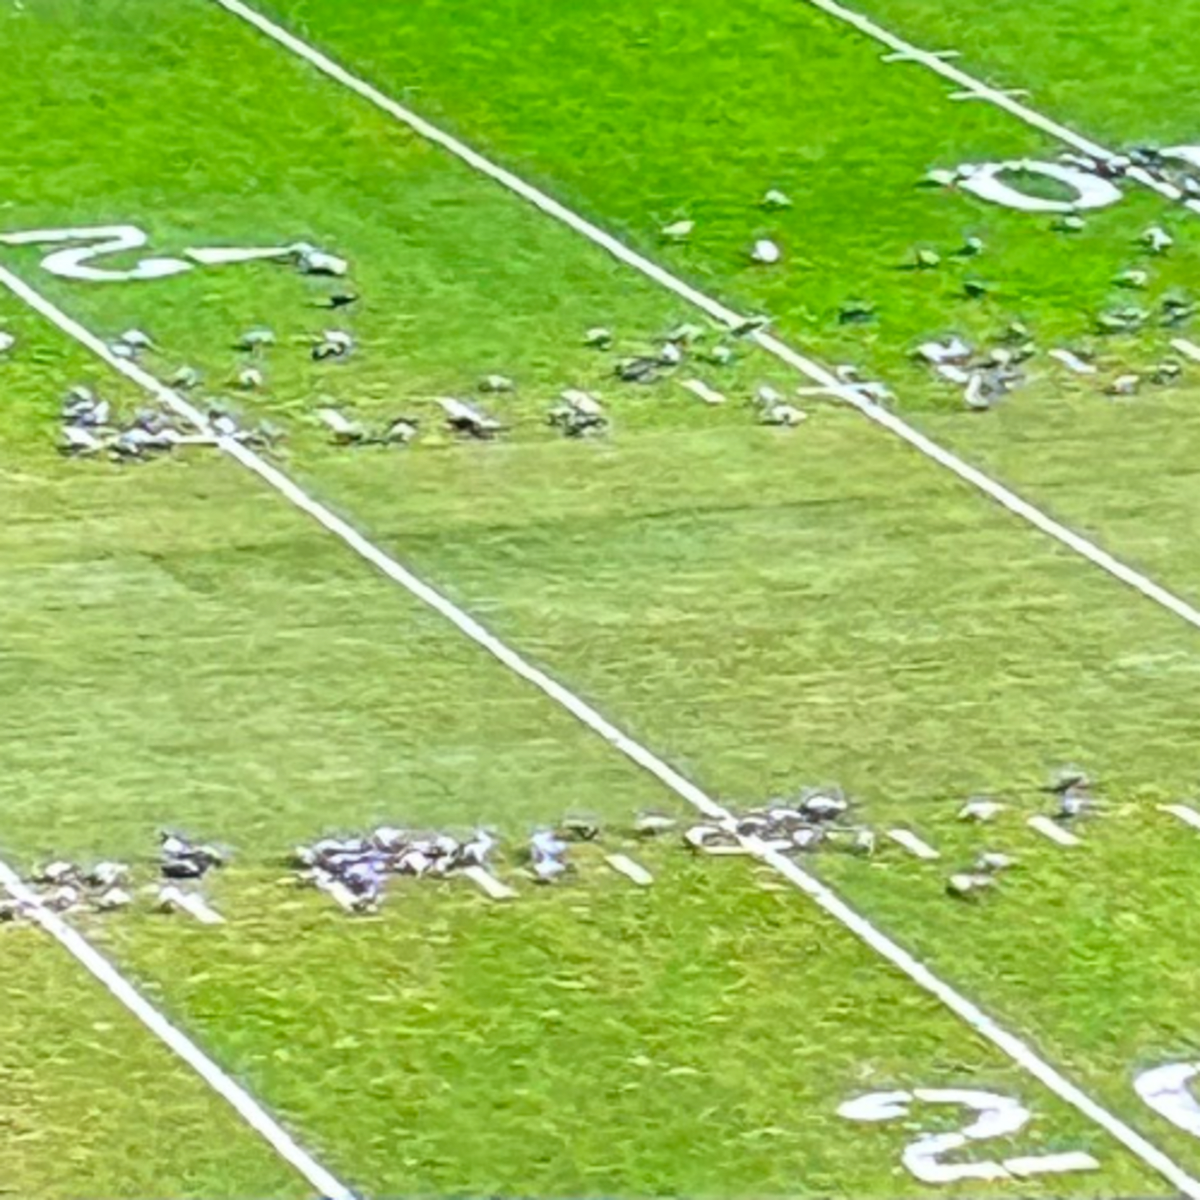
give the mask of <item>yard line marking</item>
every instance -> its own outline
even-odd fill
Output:
[[[1120,1118],[1085,1093],[1045,1059],[850,906],[838,894],[761,838],[739,834],[735,815],[561,683],[536,666],[298,486],[292,479],[234,438],[215,435],[213,442],[387,577],[438,613],[518,677],[525,680],[694,808],[720,826],[746,852],[784,876],[818,906],[1060,1098],[1113,1137],[1130,1152],[1192,1200],[1200,1200],[1200,1181]],[[45,927],[246,1116],[286,1156],[292,1155],[326,1182],[325,1193],[334,1200],[353,1200],[351,1193],[314,1163],[238,1086],[157,1013],[90,946],[51,913]],[[104,341],[1,265],[0,283],[107,364],[205,432],[212,432],[208,418],[136,362],[116,356]],[[23,887],[5,867],[0,884]]]
[[[919,859],[927,861],[940,859],[940,853],[917,835],[909,830],[896,828],[888,831],[888,836],[898,844]]]
[[[907,61],[916,62],[958,86],[964,93],[992,103],[1024,123],[1043,132],[1091,157],[1107,162],[1116,159],[1119,155],[1022,103],[1015,94],[1024,90],[992,87],[945,60],[942,52],[932,52],[921,49],[860,13],[834,0],[799,0],[856,29],[861,33],[884,45]],[[1156,178],[1141,168],[1131,167],[1124,175],[1174,202],[1182,199],[1182,192],[1172,184]],[[1185,206],[1195,212],[1200,212],[1200,204],[1191,200]]]
[[[1028,818],[1027,825],[1050,840],[1062,846],[1071,847],[1080,845],[1080,839],[1043,814]]]
[[[719,301],[693,287],[519,177],[427,121],[240,0],[210,0],[423,137],[571,229],[622,262],[731,329],[744,327],[746,319]],[[795,369],[828,392],[1025,521],[1200,630],[1200,610],[1122,562],[931,439],[854,388],[841,382],[833,373],[762,329],[747,336],[770,354]],[[1031,113],[1050,132],[1060,129],[1063,137],[1096,156],[1108,152],[1046,119]],[[923,53],[880,29],[894,50]],[[828,0],[805,0],[847,14],[847,19],[854,15]],[[959,71],[937,60],[940,69]]]
[[[179,1029],[168,1021],[97,949],[58,915],[50,910],[5,862],[0,861],[0,885],[22,906],[24,913],[44,930],[103,985],[111,995],[220,1095],[280,1156],[312,1185],[318,1195],[329,1200],[356,1200],[355,1194],[309,1155],[249,1093],[210,1058]]]
[[[1174,816],[1188,825],[1200,830],[1200,812],[1185,804],[1167,804],[1158,806],[1159,810]]]

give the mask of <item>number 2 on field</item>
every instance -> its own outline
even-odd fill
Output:
[[[193,270],[196,265],[212,265],[282,257],[290,253],[286,247],[189,249],[182,252],[187,258],[149,257],[140,260],[131,268],[123,270],[104,269],[90,265],[93,260],[102,256],[142,249],[147,243],[147,233],[133,225],[106,226],[24,231],[0,234],[0,244],[16,246],[70,244],[69,248],[53,251],[42,259],[41,266],[47,271],[61,277],[89,282],[118,282],[164,278]]]
[[[969,1179],[991,1181],[1025,1178],[1034,1175],[1098,1169],[1099,1163],[1090,1155],[1080,1151],[979,1162],[945,1163],[942,1156],[976,1142],[1015,1135],[1029,1120],[1030,1112],[1013,1098],[979,1090],[918,1088],[913,1091],[875,1092],[841,1104],[838,1115],[857,1121],[881,1122],[906,1117],[913,1102],[936,1105],[952,1105],[965,1109],[976,1118],[956,1132],[924,1133],[908,1144],[902,1155],[902,1163],[917,1180],[929,1184],[945,1184]]]

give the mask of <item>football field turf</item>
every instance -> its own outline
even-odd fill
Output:
[[[1064,132],[1113,152],[1200,142],[1193,4],[934,4],[929,0],[610,3],[305,0],[248,10],[237,0],[9,0],[0,15],[9,152],[0,222],[0,383],[0,861],[24,876],[51,859],[132,863],[135,903],[111,914],[25,906],[0,929],[0,1193],[31,1197],[508,1196],[1200,1196],[1200,1106],[1187,1087],[1199,1043],[1200,927],[1190,919],[1198,832],[1168,808],[1195,797],[1200,571],[1193,559],[1200,366],[1181,351],[1200,265],[1200,212],[1131,177],[1075,227],[921,179],[968,163],[1057,163]],[[517,894],[495,903],[460,877],[391,880],[378,914],[350,915],[288,868],[293,846],[386,824],[497,836],[492,871]],[[224,411],[275,430],[262,448],[222,438],[139,462],[61,453],[63,397],[82,384],[110,399],[119,424],[141,409]],[[726,857],[690,851],[682,831],[835,780],[875,839],[785,855],[750,834]],[[146,897],[162,828],[227,846],[230,861],[204,881],[219,926],[157,912]],[[983,350],[1032,342],[1019,385],[980,412],[913,350],[954,335]],[[597,823],[560,882],[537,885],[520,862],[527,836],[571,814]],[[303,243],[347,260],[345,278],[305,276],[277,257],[206,265],[204,249]],[[1044,784],[1069,763],[1096,779],[1097,811],[1039,832],[1027,820],[1057,812]],[[609,422],[597,437],[565,438],[545,414],[568,387],[598,396]],[[484,440],[447,429],[439,397],[477,403],[503,427]],[[330,435],[330,411],[371,432],[403,417],[417,432],[407,446]],[[679,363],[653,362],[643,383],[615,373],[689,324]],[[1016,860],[966,899],[946,891],[985,852]],[[807,414],[793,429],[762,424],[761,388]],[[1046,200],[1070,194],[1034,169],[998,177]],[[642,813],[672,814],[679,829],[650,839],[634,831]],[[606,855],[629,855],[654,879],[641,888],[611,868]],[[129,249],[62,258],[121,229]],[[863,18],[917,51],[895,63]],[[986,823],[958,815],[981,794],[1001,806]],[[888,834],[914,832],[938,857],[920,859]],[[270,328],[272,345],[236,348],[254,328]],[[1095,367],[1083,375],[1049,351],[1066,349]],[[1155,226],[1174,243],[1155,255],[1144,240]],[[1105,315],[1144,310],[1114,334]],[[154,344],[126,358],[131,328]],[[166,390],[185,364],[201,382]],[[780,261],[751,261],[765,239]]]

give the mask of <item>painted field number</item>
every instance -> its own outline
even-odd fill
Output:
[[[914,1102],[926,1105],[949,1105],[965,1110],[974,1118],[958,1130],[942,1133],[922,1133],[907,1145],[900,1158],[904,1166],[920,1182],[933,1185],[948,1184],[965,1180],[1004,1181],[1039,1175],[1098,1169],[1099,1163],[1091,1155],[1078,1151],[1045,1155],[1007,1158],[1001,1161],[945,1162],[942,1157],[972,1144],[996,1138],[1013,1136],[1022,1130],[1030,1119],[1030,1112],[1016,1099],[981,1090],[916,1088],[912,1091],[876,1092],[853,1099],[838,1107],[839,1115],[855,1121],[883,1122],[907,1117]]]

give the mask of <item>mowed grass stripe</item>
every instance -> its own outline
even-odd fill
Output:
[[[91,982],[32,927],[5,925],[0,933],[0,1111],[0,1176],[4,1193],[30,1200],[69,1200],[99,1195],[118,1200],[143,1200],[150,1196],[181,1200],[237,1200],[249,1196],[299,1200],[311,1195],[310,1189],[237,1121],[216,1097],[156,1043],[109,997],[97,994]]]

